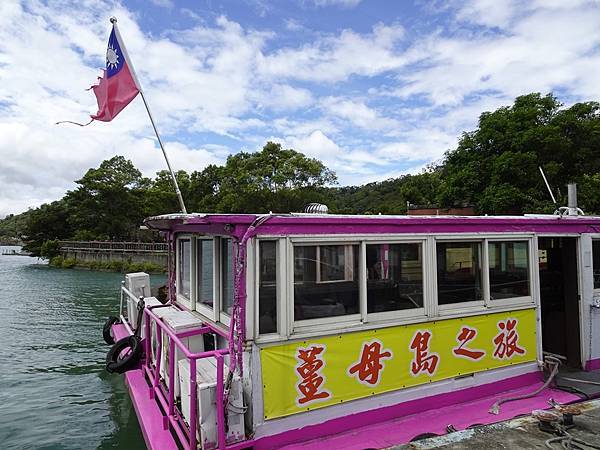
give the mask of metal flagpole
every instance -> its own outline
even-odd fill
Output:
[[[112,16],[110,20],[114,27],[115,33],[125,57],[138,89],[148,114],[153,128],[162,151],[175,188],[178,199],[180,204],[181,210],[184,214],[188,214],[175,176],[172,169],[166,152],[161,138],[159,134],[147,102],[132,63],[118,29],[116,17]]]

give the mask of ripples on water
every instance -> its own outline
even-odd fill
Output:
[[[0,255],[0,449],[141,449],[145,447],[135,414],[121,376],[107,374],[104,369],[105,356],[108,349],[101,336],[101,328],[107,316],[116,314],[121,274],[57,269],[36,263],[36,258]],[[165,281],[162,277],[153,276],[153,285]]]

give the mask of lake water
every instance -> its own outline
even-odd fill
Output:
[[[132,450],[145,448],[135,413],[121,375],[107,373],[104,368],[105,355],[109,348],[102,339],[101,330],[106,317],[117,313],[121,274],[51,268],[30,257],[0,255],[0,449],[123,449]],[[152,285],[164,283],[164,277],[153,275]]]

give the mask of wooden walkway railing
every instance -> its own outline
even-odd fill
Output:
[[[100,252],[120,252],[143,253],[167,253],[169,244],[165,243],[124,242],[100,241],[59,241],[61,251],[77,251]]]

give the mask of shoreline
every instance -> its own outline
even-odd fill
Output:
[[[146,272],[150,274],[165,274],[167,271],[166,267],[150,262],[132,262],[120,260],[102,261],[84,261],[71,258],[65,258],[61,256],[52,257],[48,262],[48,266],[56,268],[71,269],[86,271],[111,272],[120,273]]]

